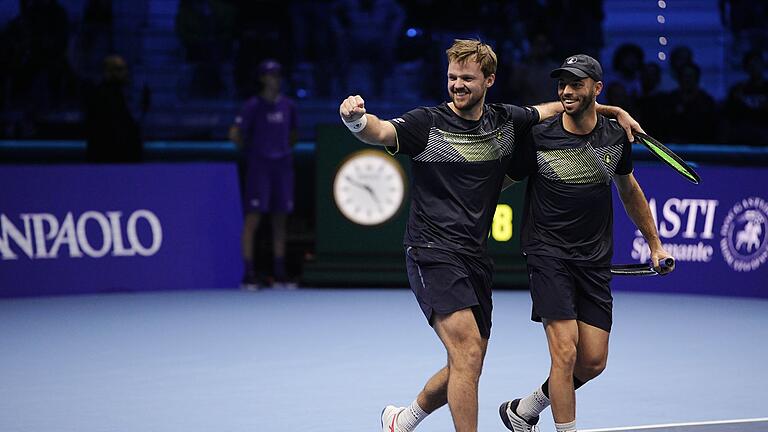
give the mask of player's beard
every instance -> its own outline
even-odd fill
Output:
[[[576,119],[582,118],[587,111],[594,107],[595,101],[596,90],[593,88],[586,97],[580,98],[578,105],[575,109],[571,111],[565,110],[564,113]],[[561,101],[565,109],[564,98],[565,98],[561,96]]]
[[[474,93],[470,92],[465,92],[466,98],[461,102],[457,101],[456,93],[453,90],[450,94],[454,106],[458,111],[463,112],[471,112],[479,104],[483,101],[483,94],[476,98],[474,97]]]

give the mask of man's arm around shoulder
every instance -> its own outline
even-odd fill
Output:
[[[534,110],[535,108],[539,114],[539,123],[549,118],[559,114],[563,112],[564,110],[562,103],[558,102],[548,102],[533,106]]]
[[[644,131],[638,122],[625,110],[619,107],[600,104],[596,102],[596,109],[599,114],[609,117],[615,118],[619,124],[624,130],[629,142],[634,142],[634,138],[633,131],[641,132],[644,133]]]

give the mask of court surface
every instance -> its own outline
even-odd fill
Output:
[[[303,289],[291,291],[207,291],[93,295],[0,300],[0,432],[181,431],[358,432],[379,430],[379,413],[385,404],[409,404],[429,376],[445,363],[445,355],[409,290],[335,290]],[[609,363],[604,374],[578,391],[578,422],[580,430],[682,432],[768,431],[768,301],[699,296],[617,293]],[[543,328],[529,320],[530,297],[524,291],[495,292],[494,326],[480,387],[479,431],[504,431],[496,410],[502,401],[527,394],[545,379],[549,367]],[[443,408],[424,420],[418,431],[453,431],[448,409]],[[541,431],[554,431],[550,410],[542,414]],[[760,421],[731,422],[742,419],[764,419]]]

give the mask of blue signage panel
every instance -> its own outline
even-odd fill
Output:
[[[0,296],[42,295],[115,291],[133,291],[179,289],[204,289],[236,287],[242,272],[239,241],[242,220],[236,168],[234,164],[216,163],[183,164],[26,166],[0,166]]]
[[[634,172],[649,202],[663,245],[677,260],[677,269],[666,277],[637,277],[615,276],[612,285],[614,289],[744,296],[768,297],[768,185],[768,168],[726,167],[699,167],[697,171],[703,179],[699,185],[692,185],[666,166],[654,165],[639,165]],[[625,213],[620,200],[615,196],[614,263],[645,262],[649,260],[649,250],[642,236]]]

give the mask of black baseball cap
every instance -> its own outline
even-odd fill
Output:
[[[550,78],[559,78],[565,71],[580,78],[584,78],[589,77],[596,81],[602,81],[602,68],[599,62],[590,56],[583,54],[579,54],[569,57],[564,61],[560,68],[553,70],[550,74]]]

